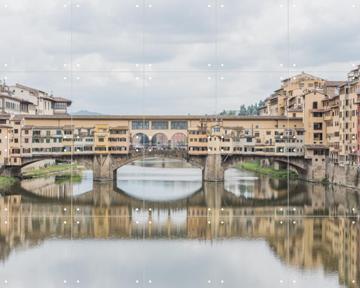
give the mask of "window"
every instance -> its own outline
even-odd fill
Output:
[[[313,129],[316,130],[322,130],[322,123],[314,123],[313,125]]]
[[[179,120],[180,121],[171,121],[171,129],[184,130],[186,130],[188,128],[187,121],[183,121]]]
[[[313,109],[318,109],[318,102],[316,101],[314,101],[312,105]]]
[[[214,133],[219,132],[220,132],[220,127],[213,127],[213,131]]]
[[[149,129],[149,121],[145,120],[136,120],[132,121],[132,129]]]
[[[154,129],[167,129],[169,128],[169,124],[168,121],[156,120],[157,121],[152,121],[151,124],[151,128]]]

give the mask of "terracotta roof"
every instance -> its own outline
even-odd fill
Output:
[[[346,83],[346,81],[326,81],[324,85],[326,87],[338,87]]]
[[[68,99],[60,97],[52,97],[50,98],[56,102],[63,102],[72,103],[72,101]]]
[[[321,144],[312,144],[310,145],[305,145],[306,148],[311,150],[316,149],[329,149],[329,147],[325,145]]]

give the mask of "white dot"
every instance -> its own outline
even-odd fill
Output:
[[[296,282],[296,280],[292,280],[292,283],[295,284]]]
[[[139,77],[135,77],[136,80],[139,80]]]
[[[209,77],[208,76],[208,80],[211,80],[213,78]]]
[[[283,221],[280,221],[280,224],[283,224]]]
[[[152,79],[151,75],[150,77],[148,77],[149,80],[153,80]]]
[[[211,64],[210,63],[206,64],[209,66],[207,67],[211,67]]]
[[[134,6],[137,8],[139,8],[139,5],[137,4]]]
[[[221,208],[221,211],[224,211],[224,208]]]
[[[4,76],[4,79],[7,80],[9,78],[6,76]]]
[[[137,208],[134,210],[138,211],[140,209]]]
[[[139,221],[136,221],[136,224],[139,224]]]
[[[208,208],[208,211],[211,211],[211,208]]]
[[[152,282],[152,280],[148,280],[148,283],[151,284]]]
[[[280,280],[281,285],[283,283],[285,282],[282,280]]]
[[[64,280],[63,283],[66,284],[67,282],[67,280]]]
[[[224,8],[224,4],[222,4],[221,3],[220,8]]]
[[[76,8],[80,8],[80,4],[76,4]]]
[[[64,4],[63,7],[66,8],[67,8],[67,4]]]
[[[149,224],[152,224],[152,221],[149,221]]]
[[[66,221],[62,222],[65,224],[68,222]]]
[[[152,209],[150,208],[147,210],[152,211]]]
[[[292,64],[293,67],[297,67],[296,66],[295,62],[294,64]]]
[[[137,280],[134,282],[138,284],[139,282],[139,280]]]
[[[67,80],[67,77],[65,76],[62,78],[65,80]]]
[[[222,76],[219,78],[222,80],[224,80],[224,77]]]
[[[8,8],[8,4],[4,4],[4,7],[5,9]]]
[[[296,6],[296,4],[291,5],[295,8]]]
[[[211,224],[211,221],[208,221],[208,224]]]
[[[224,284],[224,280],[221,280],[220,283],[223,284]]]
[[[77,208],[76,211],[80,211],[80,208]]]
[[[208,8],[211,8],[211,5],[209,3]]]
[[[80,224],[80,221],[76,221],[77,224]]]
[[[67,211],[67,208],[62,209],[65,211]]]
[[[224,67],[224,64],[222,63],[219,65],[222,67]]]
[[[9,281],[5,279],[4,282],[4,284],[7,284],[8,282]]]
[[[149,3],[148,8],[152,8],[152,4],[150,4]]]
[[[9,65],[6,63],[5,62],[4,67],[7,67]]]
[[[208,280],[208,284],[211,284],[211,280]]]
[[[9,222],[5,220],[4,222],[7,226],[8,223]]]
[[[224,221],[219,222],[222,224],[224,224]]]

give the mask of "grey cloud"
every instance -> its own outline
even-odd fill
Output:
[[[73,7],[63,7],[63,1],[23,0],[12,0],[6,10],[0,7],[0,31],[3,43],[0,49],[0,78],[8,77],[8,83],[22,82],[73,100],[73,110],[91,110],[110,114],[155,113],[185,114],[211,113],[215,110],[237,109],[241,103],[249,104],[265,97],[279,86],[281,76],[287,76],[286,68],[279,65],[287,63],[288,49],[287,7],[280,7],[288,2],[280,0],[273,1],[231,0],[223,1],[225,8],[206,7],[210,3],[214,5],[215,1],[202,0],[196,1],[188,0],[176,1],[155,0],[147,2],[152,8],[134,7],[143,1],[86,0],[73,1]],[[351,64],[360,62],[358,53],[360,46],[359,17],[348,1],[327,0],[311,1],[296,1],[296,7],[290,6],[290,17],[291,61],[298,64],[294,70],[319,71],[319,77],[331,76],[332,80],[345,78],[346,71],[351,69]],[[137,63],[152,63],[152,68],[146,67],[146,76],[152,76],[153,80],[144,87],[142,95],[141,82],[135,80],[142,68],[135,67]],[[214,66],[208,67],[209,64],[223,64],[217,75],[223,75],[225,79],[215,92],[215,85],[206,77],[216,75]],[[68,74],[70,59],[79,66],[74,73],[74,89],[70,89],[70,83],[63,80],[64,75]],[[100,72],[117,70],[130,71],[126,73],[113,74]],[[218,107],[215,107],[215,94],[218,95]],[[341,73],[325,73],[340,69]],[[29,73],[14,73],[22,70]],[[40,71],[55,71],[48,74]],[[3,63],[9,66],[4,70]],[[92,74],[88,71],[100,71]],[[217,14],[218,23],[214,22]]]

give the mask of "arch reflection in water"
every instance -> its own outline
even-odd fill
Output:
[[[66,198],[75,197],[93,190],[93,184],[92,171],[86,170],[82,172],[80,178],[75,180],[73,179],[67,179],[59,178],[55,175],[44,177],[29,179],[25,179],[20,182],[20,188],[26,191],[31,192],[39,196],[51,198]]]
[[[103,207],[92,205],[81,206],[81,210],[72,218],[61,213],[64,207],[71,208],[67,205],[33,201],[19,195],[0,197],[0,210],[7,208],[8,215],[0,214],[1,223],[7,218],[7,225],[0,225],[0,258],[5,264],[0,266],[0,275],[6,279],[14,279],[13,275],[22,275],[17,278],[17,285],[8,287],[47,287],[44,282],[55,283],[60,279],[81,279],[83,287],[98,287],[96,283],[106,276],[108,287],[118,287],[120,282],[127,287],[135,287],[135,280],[146,270],[150,278],[158,281],[156,287],[206,287],[207,279],[216,280],[225,279],[228,287],[238,287],[237,283],[248,283],[252,287],[277,287],[281,278],[290,282],[296,278],[296,287],[323,287],[338,287],[340,283],[349,287],[355,287],[351,282],[359,280],[360,234],[360,226],[356,218],[346,217],[305,217],[290,219],[286,216],[267,217],[237,216],[243,208],[212,209],[210,213],[205,205],[189,204],[186,209],[178,210],[184,219],[179,223],[177,217],[173,218],[165,214],[172,209],[158,208],[150,212],[146,209],[137,212],[125,205]],[[163,278],[165,270],[169,276],[175,274],[176,282],[173,286],[174,278]],[[258,274],[252,271],[260,271],[262,280],[257,282]],[[33,275],[42,275],[38,281],[33,281]],[[55,269],[47,269],[44,274],[44,267],[58,267]],[[216,273],[209,275],[209,270],[216,269]],[[80,224],[69,225],[76,219]],[[45,212],[51,212],[52,217],[46,216]],[[82,241],[70,242],[70,238]],[[27,253],[18,248],[29,249]],[[88,239],[95,239],[98,241],[84,241]],[[179,275],[173,271],[183,271]],[[156,217],[159,210],[162,216]],[[207,241],[211,241],[211,245],[207,245]],[[42,258],[41,263],[36,260]],[[114,274],[114,267],[118,268]]]
[[[143,272],[159,287],[209,287],[208,280],[220,285],[220,280],[224,278],[226,287],[239,287],[239,282],[246,287],[277,287],[281,278],[285,287],[293,285],[292,281],[296,279],[296,287],[336,287],[340,285],[354,287],[359,283],[360,227],[353,209],[358,207],[359,197],[357,192],[338,186],[326,186],[292,181],[290,197],[285,193],[284,182],[239,171],[233,171],[233,178],[224,183],[204,183],[202,189],[186,197],[171,201],[160,199],[146,201],[122,192],[111,183],[94,183],[92,190],[84,193],[65,192],[59,195],[60,189],[40,189],[40,184],[32,186],[36,190],[28,191],[20,187],[0,199],[0,256],[4,264],[0,268],[0,275],[6,279],[17,279],[15,287],[51,287],[51,283],[62,283],[63,279],[80,279],[83,287],[97,287],[100,280],[107,279],[107,287],[139,287],[135,280],[142,279]],[[247,191],[252,191],[251,197],[245,197],[236,184],[237,176],[241,186],[245,176]],[[169,165],[168,161],[152,160],[141,164],[159,168]],[[33,282],[33,275],[42,275],[39,282]],[[61,183],[58,187],[73,189],[69,184]],[[49,269],[43,274],[43,267],[57,267],[57,269]],[[26,252],[16,248],[26,249],[39,246]],[[185,165],[174,161],[172,167],[179,165]],[[41,259],[41,264],[33,259]],[[163,275],[176,275],[167,278]]]
[[[141,161],[136,161],[119,169],[117,175],[117,187],[126,193],[136,198],[151,201],[172,201],[188,197],[197,191],[202,187],[202,173],[200,169],[191,167],[188,163],[182,161],[165,159],[151,158],[140,160]]]

